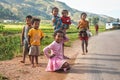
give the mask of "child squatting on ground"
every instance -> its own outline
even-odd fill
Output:
[[[43,32],[39,29],[40,19],[36,18],[33,18],[32,20],[32,24],[33,28],[29,30],[28,35],[28,39],[30,50],[29,49],[29,54],[31,57],[31,61],[32,67],[35,67],[34,62],[35,61],[36,62],[36,66],[38,66],[38,57],[40,53],[40,42],[44,36]]]
[[[58,15],[59,9],[57,7],[53,7],[55,8],[52,8],[52,16],[53,14],[52,21],[54,29],[54,32],[60,30],[64,32],[63,24],[61,19]],[[63,45],[63,57],[68,59],[69,58],[64,55],[64,42]],[[64,39],[67,39],[68,41],[68,39],[65,35]]]
[[[89,32],[89,23],[86,19],[87,15],[86,13],[82,13],[81,16],[81,18],[78,24],[77,30],[78,29],[80,29],[79,33],[79,37],[82,43],[81,47],[82,45],[82,51],[83,53],[81,54],[86,55],[84,54],[88,52],[87,46],[88,48],[88,38],[87,29]],[[85,48],[85,49],[84,50],[84,48]]]
[[[26,20],[26,25],[23,27],[22,32],[21,40],[21,44],[23,47],[23,61],[22,59],[21,63],[25,63],[25,59],[27,54],[28,54],[29,50],[28,43],[28,32],[32,27],[31,23],[32,17],[33,16],[29,15],[25,17],[27,18],[26,19],[25,22]],[[29,59],[31,62],[31,57],[29,55]]]
[[[64,61],[63,54],[63,44],[64,40],[63,42],[64,34],[62,31],[58,30],[59,31],[55,31],[54,34],[54,40],[51,44],[44,48],[43,53],[44,51],[45,56],[49,59],[48,64],[46,70],[47,71],[54,71],[61,70],[61,69],[65,71],[69,70],[70,68],[68,61],[67,63],[65,59]]]

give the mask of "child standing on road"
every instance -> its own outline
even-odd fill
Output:
[[[97,23],[95,25],[96,36],[98,33],[99,27]]]
[[[86,19],[87,15],[86,13],[82,13],[81,16],[81,20],[79,21],[77,29],[80,29],[79,33],[79,37],[82,42],[82,48],[83,54],[84,56],[86,51],[87,54],[88,50],[87,48],[88,46],[88,37],[87,30],[89,30],[89,23]],[[85,44],[85,52],[84,50],[84,43]]]
[[[52,16],[53,14],[52,21],[54,29],[54,31],[61,30],[63,30],[61,18],[58,16],[59,9],[56,7],[55,6],[52,10]]]
[[[46,70],[47,71],[56,71],[62,69],[65,71],[70,69],[69,63],[66,62],[63,57],[63,52],[62,48],[63,50],[62,46],[63,48],[63,43],[64,33],[61,31],[59,30],[55,32],[54,35],[54,40],[49,46],[45,47],[43,51],[47,58],[49,59],[48,64]],[[51,54],[49,54],[50,51]]]
[[[63,10],[62,13],[62,17],[61,18],[63,25],[63,29],[66,35],[66,30],[69,29],[69,25],[71,24],[71,20],[69,16],[68,15],[68,10]]]
[[[22,35],[21,40],[22,38],[21,43],[22,47],[23,45],[23,61],[22,59],[21,63],[25,63],[25,59],[27,54],[28,54],[29,50],[28,43],[28,32],[32,27],[31,23],[32,17],[33,16],[29,15],[27,16],[26,17],[26,24],[23,28],[22,31]],[[29,58],[31,61],[30,55]]]
[[[34,62],[35,59],[36,65],[37,67],[38,65],[38,57],[40,53],[40,42],[44,36],[43,32],[39,29],[40,19],[36,18],[33,18],[32,23],[33,28],[29,30],[31,31],[28,32],[28,39],[30,48],[29,53],[29,54],[31,57],[31,61],[32,67],[35,67]]]

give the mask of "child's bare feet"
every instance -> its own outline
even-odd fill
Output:
[[[65,56],[63,56],[65,60],[66,59],[71,59],[69,57]]]
[[[39,67],[39,64],[36,64],[36,67]]]
[[[32,68],[35,68],[34,64],[32,64]]]
[[[83,52],[82,55],[85,55],[85,52]]]
[[[25,61],[20,61],[21,63],[25,63]]]
[[[63,72],[66,72],[70,70],[70,67],[62,69],[65,71]]]

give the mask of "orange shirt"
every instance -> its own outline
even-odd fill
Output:
[[[80,20],[78,26],[80,29],[89,29],[89,22],[86,20]]]
[[[33,28],[29,30],[28,35],[29,37],[30,35],[30,44],[33,45],[39,46],[40,44],[40,40],[43,36],[44,38],[44,36],[43,32],[39,29],[35,29]]]

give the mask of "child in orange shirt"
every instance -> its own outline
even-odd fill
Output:
[[[82,13],[81,16],[81,20],[79,21],[77,29],[80,29],[79,33],[79,37],[82,42],[82,48],[83,54],[84,56],[86,51],[86,53],[88,52],[87,46],[88,48],[88,39],[87,30],[89,30],[89,23],[86,19],[87,15],[86,13]],[[85,48],[86,50],[85,52],[84,49],[84,45],[85,43]]]
[[[31,31],[28,32],[28,39],[30,48],[29,53],[29,54],[31,57],[31,61],[32,67],[36,67],[34,65],[34,59],[36,62],[36,66],[38,66],[38,57],[40,52],[40,48],[39,45],[40,47],[40,42],[41,40],[44,36],[43,32],[39,29],[40,19],[36,18],[33,18],[32,23],[33,28],[29,30]]]

